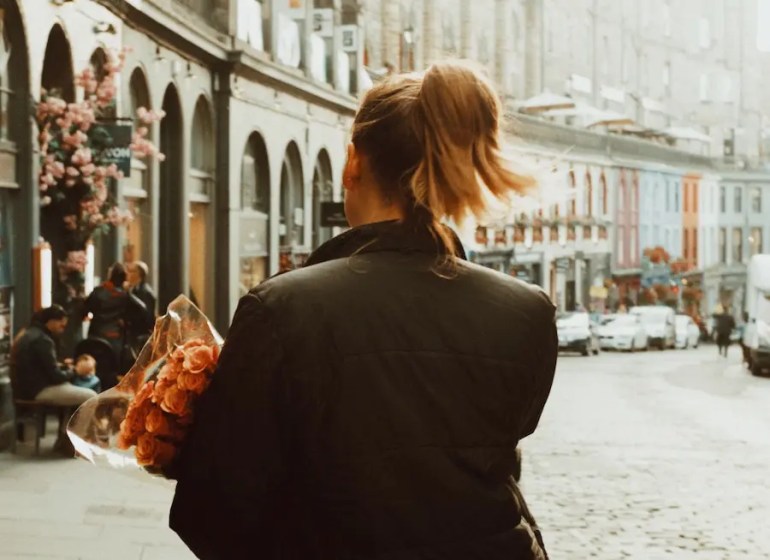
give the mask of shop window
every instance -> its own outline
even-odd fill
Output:
[[[763,229],[760,227],[755,227],[751,229],[751,234],[749,238],[751,256],[763,253]]]
[[[214,158],[213,129],[209,104],[202,95],[196,103],[192,126],[190,182],[189,235],[189,261],[188,265],[190,297],[204,313],[209,312],[213,289],[210,272],[213,267],[213,247],[211,243],[213,228],[210,205],[213,188],[213,176],[215,168]]]
[[[331,228],[321,226],[321,209],[322,203],[332,201],[333,197],[333,183],[330,158],[324,149],[319,154],[315,165],[313,177],[313,218],[312,222],[313,232],[313,248],[317,247],[331,238],[332,232]]]
[[[263,138],[257,133],[253,133],[247,142],[242,160],[241,179],[241,211],[239,241],[239,291],[241,296],[263,281],[269,273],[269,238],[270,178],[267,150]]]
[[[283,251],[304,244],[304,197],[302,164],[299,149],[293,141],[287,149],[281,171],[280,204],[279,242]]]

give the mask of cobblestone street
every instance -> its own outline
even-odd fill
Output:
[[[770,379],[751,378],[738,364],[738,348],[733,348],[730,360],[719,359],[713,346],[696,350],[622,354],[608,353],[589,358],[562,356],[553,392],[537,434],[522,444],[524,455],[523,489],[544,531],[551,557],[556,560],[609,559],[770,559],[770,534],[764,530],[770,513],[770,492],[766,480],[770,459]],[[92,467],[82,461],[59,459],[46,451],[36,460],[25,450],[23,455],[0,454],[0,560],[29,558],[175,560],[193,558],[166,526],[172,486],[161,482],[147,482]]]
[[[770,460],[770,379],[752,378],[738,363],[740,350],[734,347],[728,360],[718,358],[716,349],[712,345],[698,350],[654,352],[633,355],[605,353],[595,358],[561,357],[553,392],[537,433],[522,444],[525,456],[523,488],[543,530],[552,559],[626,559],[770,559],[770,535],[766,530],[770,509],[770,490],[766,481]]]

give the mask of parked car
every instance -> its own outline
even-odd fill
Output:
[[[667,306],[654,306],[636,306],[631,308],[630,314],[639,316],[643,325],[646,330],[650,345],[656,346],[662,350],[668,348],[674,348],[676,343],[675,320],[675,314],[673,309]]]
[[[599,353],[599,343],[595,326],[590,320],[589,314],[585,312],[572,312],[560,315],[557,319],[556,323],[558,335],[560,351],[572,351],[581,353],[584,357],[593,353],[595,355]]]
[[[598,331],[599,343],[602,350],[627,350],[632,352],[643,349],[648,349],[648,337],[647,332],[638,315],[626,314],[624,315],[617,315],[613,320],[606,324],[599,326]]]
[[[676,348],[684,349],[692,347],[697,348],[699,344],[701,333],[699,327],[690,316],[683,314],[677,314],[675,318]]]

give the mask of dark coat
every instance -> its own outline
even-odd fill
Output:
[[[152,288],[147,282],[143,282],[131,289],[130,293],[140,300],[145,305],[145,312],[140,323],[134,326],[133,332],[135,336],[147,335],[151,333],[154,327],[157,299]]]
[[[84,314],[92,313],[88,335],[105,339],[113,345],[122,347],[126,333],[126,329],[132,325],[142,323],[147,313],[144,303],[132,294],[108,282],[95,288],[87,298],[85,303]]]
[[[535,429],[552,385],[557,353],[554,307],[541,289],[459,259],[455,275],[437,274],[437,245],[429,233],[390,222],[355,228],[325,244],[309,258],[307,267],[269,279],[240,300],[212,385],[199,402],[194,425],[175,470],[178,483],[169,523],[198,557],[208,559],[387,560],[529,560],[541,557],[511,490],[517,442]]]
[[[13,387],[16,399],[34,400],[38,393],[47,387],[62,384],[68,381],[69,377],[68,372],[60,368],[57,362],[56,344],[50,332],[42,325],[34,323],[17,338],[12,351]]]

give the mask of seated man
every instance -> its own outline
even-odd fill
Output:
[[[36,312],[29,327],[17,337],[12,352],[15,398],[25,400],[43,400],[53,404],[76,407],[97,394],[93,390],[76,386],[69,382],[74,372],[68,367],[61,367],[57,361],[57,352],[54,338],[60,336],[64,332],[68,320],[66,312],[62,307],[55,305]],[[60,432],[56,447],[67,452],[70,447],[65,434]]]

